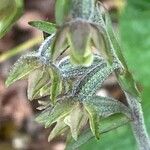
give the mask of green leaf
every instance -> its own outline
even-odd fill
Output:
[[[77,84],[73,90],[73,93],[79,97],[80,97],[81,100],[87,98],[85,97],[91,96],[96,93],[99,88],[101,88],[101,87],[103,83],[113,72],[115,70],[120,68],[120,66],[115,64],[114,65],[113,67],[108,66],[105,62],[97,66],[91,70],[83,77],[81,79]]]
[[[96,111],[91,107],[88,106],[90,105],[84,105],[84,106],[88,113],[90,126],[91,130],[93,134],[96,138],[97,139],[99,139],[100,135],[99,130],[99,123],[100,117]]]
[[[72,100],[66,98],[66,99],[61,100],[61,101],[56,103],[56,104],[53,108],[52,110],[49,108],[42,112],[36,119],[36,121],[40,123],[45,125],[46,128],[51,126],[54,123],[58,121],[56,120],[63,118],[69,114],[72,110],[75,104]]]
[[[128,118],[131,118],[131,113],[129,108],[119,101],[109,97],[93,96],[91,97],[87,97],[83,102],[83,104],[87,107],[92,109],[100,116],[105,118],[117,113],[121,113],[125,114]]]
[[[56,0],[55,8],[55,12],[56,24],[60,26],[61,25],[65,22],[68,17],[68,15],[70,11],[71,4],[71,0]]]
[[[60,70],[61,73],[64,78],[73,78],[85,75],[87,72],[93,68],[101,63],[102,63],[103,59],[103,58],[97,55],[94,55],[94,59],[92,64],[90,65],[92,66],[86,67],[78,66],[74,65],[70,62],[70,58],[71,57],[67,56],[60,60],[58,65],[57,65]]]
[[[38,69],[37,69],[30,74],[28,78],[28,99],[32,100],[36,98],[41,97],[40,92],[41,88],[45,86],[46,83],[50,81],[50,77],[48,73],[46,72],[46,68],[40,68]]]
[[[54,34],[52,33],[56,32],[56,25],[52,23],[46,21],[42,21],[40,20],[38,21],[30,21],[29,24],[30,25],[44,32],[50,34]]]
[[[39,56],[34,53],[29,53],[29,54],[22,56],[15,64],[13,68],[12,68],[6,81],[6,85],[8,86],[12,84],[16,81],[21,79],[28,75],[34,70],[42,66],[42,65],[38,57]]]
[[[19,18],[22,14],[23,8],[23,0],[1,0],[0,3],[0,38],[2,38],[11,27]]]
[[[77,104],[68,116],[66,116],[64,120],[65,124],[69,126],[71,131],[72,137],[76,140],[77,140],[79,133],[79,132],[86,124],[88,119],[85,113],[85,111],[84,113],[80,104]]]
[[[114,115],[106,119],[101,119],[100,122],[99,131],[101,135],[106,134],[108,136],[110,136],[105,133],[107,133],[118,128],[128,123],[128,119],[123,116],[119,114],[115,115]],[[76,141],[72,139],[68,144],[66,147],[66,150],[72,150],[76,149],[80,147],[84,144],[88,142],[89,140],[94,139],[94,135],[92,133],[90,129],[86,129],[85,131],[80,134],[77,141]],[[97,141],[100,143],[104,140],[102,138],[101,142]]]
[[[48,138],[49,143],[53,138],[54,138],[59,135],[60,135],[66,131],[66,130],[70,128],[64,123],[64,118],[60,118],[62,119],[58,119],[56,124],[52,131],[51,132]]]

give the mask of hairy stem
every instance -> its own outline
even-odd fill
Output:
[[[126,93],[127,100],[128,104],[132,111],[132,117],[133,121],[131,123],[132,129],[140,150],[150,150],[150,142],[148,134],[145,126],[143,113],[141,105],[137,99],[139,98],[134,97],[128,93]]]

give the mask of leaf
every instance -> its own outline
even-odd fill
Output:
[[[13,68],[12,68],[6,81],[6,85],[8,86],[12,84],[16,81],[21,79],[28,75],[34,70],[42,66],[42,65],[38,57],[35,53],[29,53],[29,54],[22,56],[15,64]]]
[[[127,122],[128,124],[128,119],[119,114],[120,115],[116,114],[118,115],[114,115],[106,119],[104,119],[100,120],[100,124],[101,124],[99,128],[99,131],[101,135],[102,135],[106,133],[107,137],[108,132],[109,132],[118,128],[126,124]],[[76,149],[80,147],[84,144],[88,142],[89,140],[94,139],[94,135],[92,133],[90,129],[86,129],[85,131],[80,134],[77,141],[76,141],[72,139],[68,144],[66,147],[66,150],[72,150]],[[101,142],[98,141],[98,143],[101,143],[103,140],[102,138]]]
[[[73,108],[75,104],[72,100],[68,99],[64,99],[61,101],[56,103],[56,104],[53,108],[52,110],[49,108],[42,112],[36,119],[36,121],[40,123],[45,125],[46,128],[51,126],[54,123],[58,121],[56,120],[63,118],[69,114]]]
[[[63,133],[68,129],[70,128],[64,123],[64,118],[60,118],[62,119],[58,119],[56,124],[52,131],[51,132],[48,138],[49,143],[53,138],[54,138],[59,135]]]
[[[87,98],[85,97],[91,96],[96,93],[98,89],[102,86],[103,82],[113,73],[113,71],[121,67],[115,64],[115,66],[113,67],[108,66],[106,63],[102,63],[104,64],[101,64],[97,66],[91,70],[83,77],[81,79],[77,84],[73,90],[73,94],[77,95],[81,100]]]
[[[63,24],[66,20],[68,17],[70,10],[71,4],[71,0],[56,0],[55,8],[55,12],[56,24],[60,26],[63,25]]]
[[[56,32],[56,25],[52,23],[46,21],[42,21],[40,20],[38,21],[30,21],[29,24],[30,25],[44,32],[50,34],[54,34],[52,33]]]
[[[41,93],[40,91],[42,87],[44,87],[46,83],[50,81],[50,77],[48,73],[46,72],[46,68],[39,68],[41,69],[37,69],[29,75],[28,82],[28,99],[32,100],[36,98],[42,96],[40,95]]]
[[[19,18],[22,14],[23,10],[23,0],[1,0],[0,3],[0,38],[2,38],[11,27]]]
[[[99,123],[100,117],[96,111],[94,111],[96,110],[91,107],[88,106],[90,105],[84,105],[84,106],[88,113],[90,126],[91,130],[93,134],[96,138],[97,139],[101,138],[100,137],[99,130]]]
[[[86,124],[88,119],[86,115],[83,111],[80,104],[78,103],[73,109],[69,115],[65,117],[64,121],[66,125],[68,125],[70,128],[72,136],[75,140],[77,140],[79,132]]]
[[[117,113],[121,113],[125,114],[128,118],[131,118],[131,113],[129,108],[119,101],[109,97],[93,96],[91,97],[87,97],[83,102],[84,106],[89,108],[90,110],[90,108],[95,111],[98,115],[105,118]]]
[[[60,60],[58,65],[57,65],[60,70],[61,73],[64,78],[73,78],[78,77],[82,75],[82,76],[86,74],[86,73],[97,65],[103,62],[103,58],[97,55],[94,55],[94,59],[92,64],[90,65],[92,66],[86,67],[78,66],[74,65],[70,62],[70,58],[71,57],[67,56]]]

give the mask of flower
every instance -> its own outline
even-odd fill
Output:
[[[89,66],[91,65],[93,61],[93,57],[92,46],[96,47],[98,49],[105,47],[104,37],[103,30],[102,30],[95,24],[90,22],[83,19],[78,18],[68,22],[59,28],[56,34],[54,42],[52,48],[52,56],[53,60],[57,58],[59,54],[63,51],[63,49],[69,45],[69,52],[71,60],[71,62],[72,62],[77,65]]]

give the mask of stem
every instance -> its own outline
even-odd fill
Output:
[[[132,113],[132,117],[133,121],[132,120],[131,124],[133,131],[134,135],[139,146],[139,149],[142,150],[150,150],[150,142],[149,138],[145,125],[144,120],[143,113],[141,105],[138,100],[139,98],[134,97],[128,93],[124,93],[126,94],[128,104],[131,109]]]

